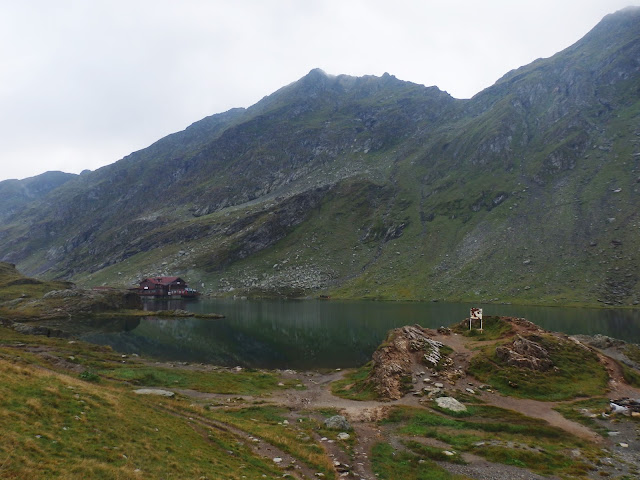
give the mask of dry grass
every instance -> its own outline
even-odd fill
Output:
[[[103,378],[99,383],[82,381],[75,372],[61,371],[29,349],[37,345],[49,355],[64,357],[70,349],[94,365],[109,365],[114,355],[107,350],[83,344],[69,344],[68,341],[21,336],[0,327],[0,423],[2,427],[2,440],[0,444],[0,479],[69,479],[212,478],[238,479],[246,478],[279,478],[283,473],[269,460],[256,456],[231,433],[218,431],[205,432],[184,418],[171,414],[167,410],[183,411],[189,407],[184,400],[143,397],[134,394],[130,386]],[[16,339],[23,346],[15,347]]]
[[[304,418],[300,421],[288,425],[284,425],[286,410],[282,408],[265,406],[267,407],[253,407],[222,411],[218,409],[202,413],[208,417],[232,425],[279,448],[297,458],[313,469],[329,477],[334,474],[331,460],[327,457],[322,447],[313,440],[313,433],[320,427],[308,418]]]

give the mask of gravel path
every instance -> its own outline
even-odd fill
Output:
[[[329,385],[344,376],[344,370],[325,373],[284,371],[281,376],[299,379],[306,386],[305,390],[283,390],[261,400],[290,409],[292,416],[307,415],[317,409],[328,408],[335,409],[347,418],[353,427],[357,441],[350,455],[346,454],[337,444],[317,439],[336,466],[336,476],[342,475],[346,464],[351,475],[363,479],[375,480],[370,459],[371,448],[378,442],[390,443],[397,448],[404,448],[393,430],[380,425],[378,421],[387,416],[391,407],[398,405],[422,407],[419,396],[407,395],[398,400],[385,402],[373,401],[355,401],[333,396]],[[618,453],[621,460],[632,465],[639,460],[636,449],[625,449],[618,446],[622,439],[603,438],[585,426],[567,419],[553,409],[561,402],[545,402],[504,396],[495,392],[491,393],[477,389],[477,382],[472,377],[464,376],[452,384],[447,384],[445,388],[454,394],[472,385],[479,399],[485,404],[516,411],[533,418],[541,419],[569,434],[600,445]],[[553,478],[540,476],[522,468],[490,462],[478,456],[464,453],[463,458],[468,464],[461,465],[439,461],[440,466],[453,473],[480,480],[539,480]],[[473,347],[479,345],[466,337],[454,335],[438,335],[432,338],[454,349],[454,366],[465,372],[474,353]],[[624,383],[618,364],[603,355],[602,360],[607,366],[611,376],[610,388],[612,397],[626,396],[640,398],[640,391]],[[200,400],[218,400],[222,403],[228,402],[251,403],[254,399],[250,396],[225,398],[229,395],[217,395],[181,390],[181,394]],[[296,474],[306,477],[311,472],[298,470]],[[627,433],[631,435],[636,433],[632,425]],[[422,367],[416,366],[414,373],[421,373]],[[255,451],[260,455],[267,452]],[[431,439],[421,439],[427,443]]]

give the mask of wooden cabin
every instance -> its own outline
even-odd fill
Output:
[[[170,277],[153,277],[147,278],[142,281],[137,289],[138,293],[143,296],[166,297],[194,297],[198,295],[198,293],[195,289],[189,288],[185,281],[179,277],[172,276]]]

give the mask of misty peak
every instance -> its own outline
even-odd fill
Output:
[[[306,75],[300,79],[300,83],[305,85],[320,86],[325,85],[327,81],[331,78],[326,72],[319,68],[314,68]]]
[[[315,68],[311,70],[310,70],[308,74],[307,73],[306,78],[309,78],[328,77],[327,73],[323,70],[320,68]]]

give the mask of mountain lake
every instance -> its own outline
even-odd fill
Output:
[[[198,313],[219,313],[225,315],[224,319],[139,317],[135,318],[120,317],[93,319],[74,324],[71,332],[80,339],[98,344],[109,345],[118,352],[150,356],[165,361],[200,363],[258,368],[301,370],[356,367],[365,364],[391,328],[416,324],[430,328],[453,325],[468,317],[471,306],[483,307],[484,315],[516,316],[525,318],[546,329],[571,334],[601,334],[640,344],[640,310],[518,306],[512,305],[472,305],[460,303],[421,303],[319,300],[259,300],[201,299],[197,301],[153,301],[146,304],[148,310],[183,309]],[[70,328],[68,324],[60,327],[66,330]]]

